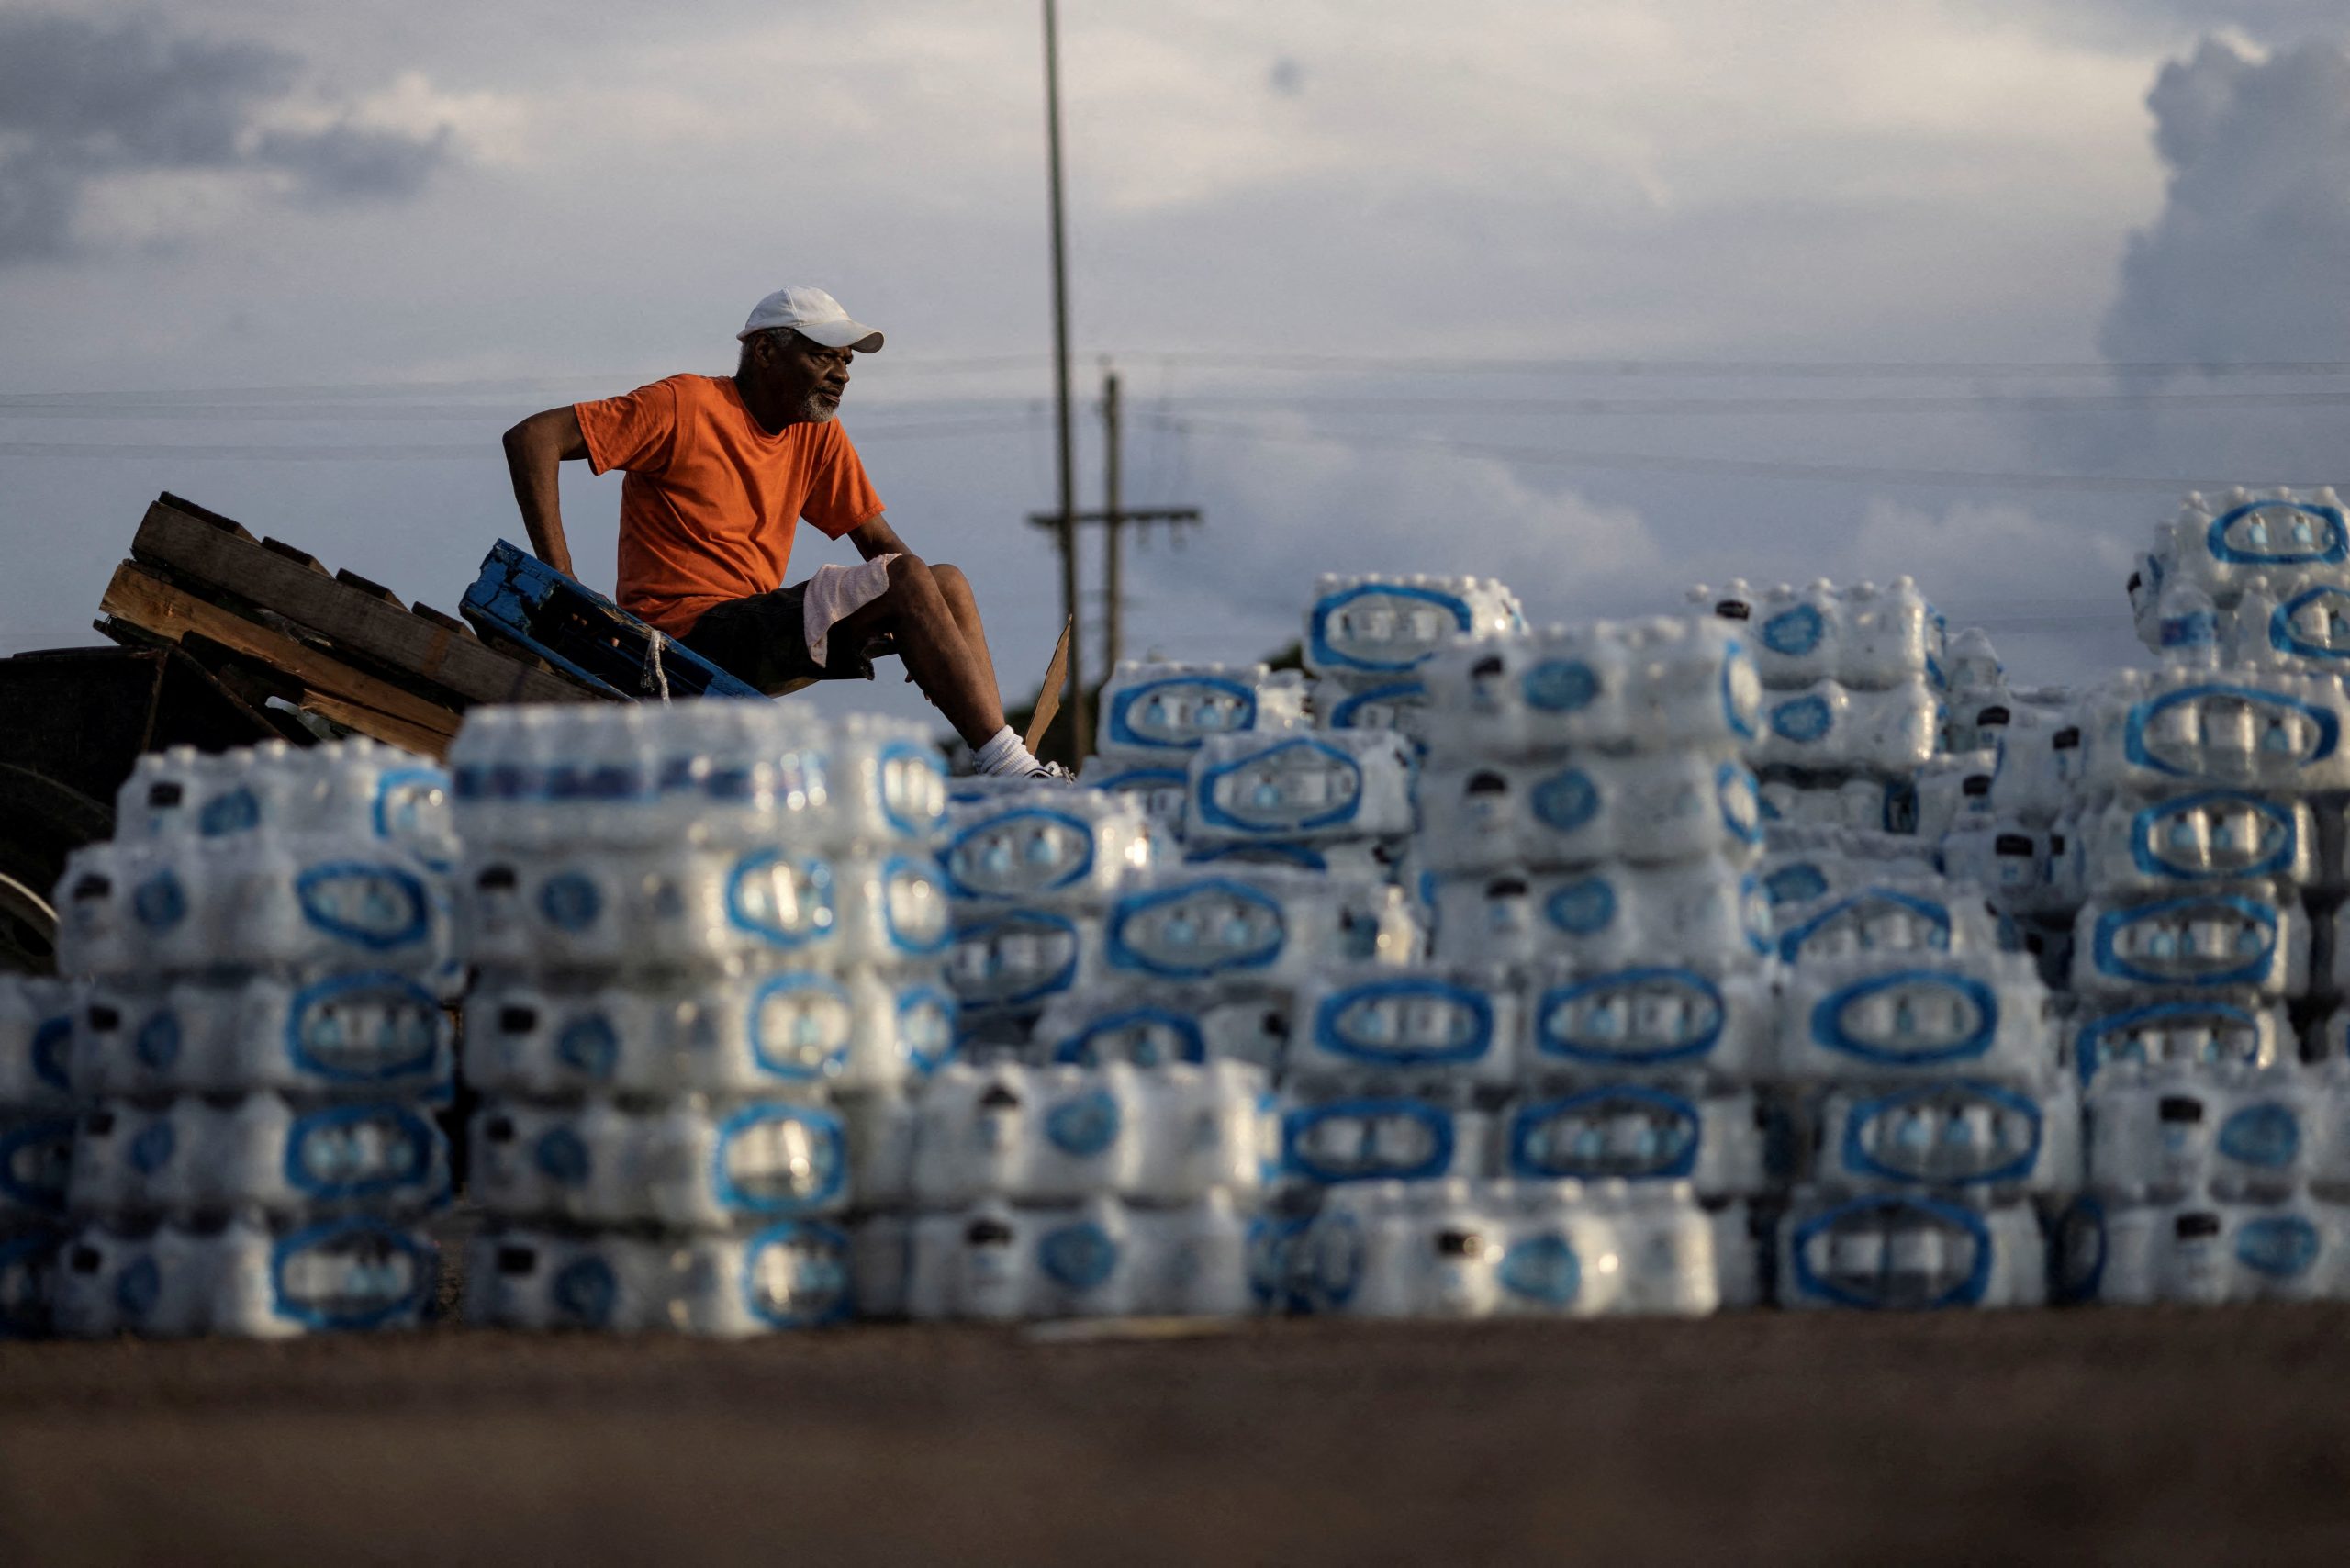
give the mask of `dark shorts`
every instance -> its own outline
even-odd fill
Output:
[[[805,582],[771,592],[712,606],[682,640],[685,646],[764,692],[774,693],[798,684],[819,679],[874,678],[874,666],[862,651],[850,651],[838,634],[828,639],[829,663],[819,665],[808,649],[805,631],[804,600]]]

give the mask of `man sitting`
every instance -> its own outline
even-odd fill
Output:
[[[924,563],[894,532],[849,440],[834,420],[855,353],[878,351],[883,335],[852,319],[827,292],[791,286],[762,298],[739,334],[740,361],[733,377],[676,375],[620,397],[547,409],[520,421],[503,437],[515,492],[533,551],[551,566],[575,577],[557,498],[559,463],[586,458],[596,474],[623,469],[616,599],[624,609],[763,691],[774,692],[811,678],[869,672],[863,652],[876,637],[890,637],[912,679],[973,750],[983,774],[1061,777],[1059,768],[1038,763],[1007,724],[979,610],[964,574],[951,565]],[[798,523],[803,518],[830,538],[849,537],[863,559],[853,568],[826,564],[801,584],[782,586]]]

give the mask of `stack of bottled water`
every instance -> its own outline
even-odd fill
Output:
[[[1292,1179],[1323,1189],[1317,1211],[1293,1232],[1292,1288],[1315,1309],[1385,1316],[1706,1312],[1754,1291],[1741,1203],[1763,1189],[1762,1138],[1750,1088],[1770,1024],[1768,913],[1751,868],[1762,835],[1753,778],[1738,758],[1761,711],[1754,665],[1733,630],[1718,622],[1671,620],[1458,640],[1425,665],[1423,830],[1414,852],[1436,915],[1432,960],[1403,969],[1321,974],[1301,998],[1286,1058],[1283,1158]]]
[[[1245,1233],[1266,1174],[1266,1084],[1262,1068],[1208,1055],[1192,1014],[1149,1004],[1132,976],[1124,898],[1148,879],[1168,834],[1133,791],[1047,785],[990,792],[952,808],[940,861],[957,905],[957,942],[949,971],[972,1025],[965,1047],[986,1060],[951,1063],[874,1123],[860,1156],[856,1266],[862,1308],[869,1315],[1003,1319],[1137,1314],[1230,1315],[1249,1306]],[[1208,711],[1196,675],[1169,682],[1148,711],[1150,734],[1168,735]],[[1047,1049],[1036,1029],[1038,1012],[1107,998],[1106,1011]],[[1192,706],[1181,718],[1172,712],[1178,692]]]
[[[1157,823],[1180,834],[1190,761],[1203,741],[1219,735],[1285,732],[1304,727],[1304,688],[1298,671],[1273,671],[1264,665],[1240,666],[1152,661],[1122,661],[1100,692],[1095,754],[1086,761],[1080,776],[1087,785],[1136,799]]]
[[[1823,578],[1800,590],[1783,584],[1756,597],[1743,581],[1732,581],[1719,596],[1702,585],[1688,592],[1693,603],[1710,604],[1717,617],[1748,624],[1753,659],[1767,693],[1748,757],[1761,776],[1764,815],[1774,824],[1837,825],[1865,832],[1915,833],[1918,806],[1914,776],[1935,753],[1942,731],[1944,635],[1942,618],[1903,576],[1886,588],[1866,581],[1839,588]]]
[[[2040,1305],[2048,1289],[2041,1208],[2069,1196],[2079,1184],[2079,1101],[2059,1069],[2058,1038],[2048,996],[2028,956],[2002,948],[1998,924],[1977,890],[1936,876],[1895,876],[1779,910],[1781,955],[1788,966],[1781,992],[1775,1070],[1800,1152],[1801,1181],[1780,1224],[1776,1293],[1782,1305],[1914,1309]]]
[[[2293,1014],[2313,1024],[2320,996],[2342,987],[2341,960],[2312,962],[2313,930],[2340,879],[2318,829],[2350,786],[2350,758],[2340,744],[2350,706],[2332,675],[2304,673],[2303,655],[2267,650],[2259,660],[2223,664],[2208,579],[2222,579],[2258,542],[2253,526],[2309,530],[2319,545],[2341,541],[2339,512],[2325,505],[2240,504],[2202,529],[2208,554],[2172,558],[2158,607],[2164,665],[2153,673],[2125,672],[2083,700],[2083,772],[2061,877],[2082,895],[2073,949],[2073,1056],[2087,1092],[2092,1198],[2075,1213],[2063,1249],[2067,1287],[2096,1299],[2206,1301],[2335,1294],[2347,1289],[2339,1213],[2313,1200],[2334,1190],[2330,1166],[2339,1101],[2333,1071],[2302,1065]]]
[[[1483,641],[1524,632],[1526,623],[1516,597],[1498,582],[1479,578],[1323,574],[1307,613],[1303,650],[1305,666],[1317,678],[1312,699],[1319,724],[1330,730],[1397,730],[1420,740],[1431,695],[1422,677],[1432,655],[1459,640]]]
[[[2164,596],[2183,585],[2210,599],[2218,640],[2238,663],[2275,657],[2337,670],[2350,655],[2350,542],[2340,498],[2330,487],[2303,496],[2286,488],[2258,493],[2238,487],[2216,508],[2200,494],[2189,494],[2176,519],[2156,525],[2151,549],[2140,560],[2128,586],[2137,632],[2149,649],[2163,652]]]
[[[465,1076],[485,1098],[471,1125],[471,1194],[493,1218],[468,1255],[467,1316],[484,1323],[738,1336],[838,1320],[853,1309],[845,1212],[853,1185],[848,1126],[867,1103],[888,1103],[951,1052],[956,1024],[940,967],[951,935],[947,892],[933,853],[946,809],[944,767],[921,726],[863,715],[827,722],[801,704],[711,700],[672,706],[483,708],[471,713],[453,752],[459,827],[466,854],[459,888],[464,940],[476,976],[466,1003]]]
[[[69,981],[0,974],[0,1338],[39,1337],[49,1329],[50,1271],[62,1239],[73,1125],[69,1079],[71,1035],[80,1002],[79,987]]]
[[[419,1224],[450,1197],[449,1150],[433,1117],[449,1097],[453,1042],[443,1001],[454,992],[446,876],[453,856],[445,776],[395,749],[354,740],[297,752],[278,745],[208,756],[184,748],[141,758],[117,801],[118,838],[75,852],[60,884],[60,967],[92,977],[73,1024],[71,1082],[84,1106],[73,1142],[69,1199],[75,1226],[55,1274],[55,1325],[65,1333],[286,1335],[418,1325],[434,1305],[438,1252]]]

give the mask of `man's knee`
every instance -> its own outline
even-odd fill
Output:
[[[930,565],[929,571],[940,590],[952,603],[966,604],[972,602],[972,595],[967,577],[959,568],[950,564],[935,563]]]

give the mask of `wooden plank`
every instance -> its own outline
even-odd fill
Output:
[[[255,537],[233,520],[167,491],[162,494],[161,500],[241,540],[252,541]]]
[[[423,603],[420,602],[410,607],[411,613],[446,630],[466,638],[473,638],[476,634],[467,623]]]
[[[183,591],[133,562],[119,566],[101,601],[102,610],[140,628],[175,641],[189,631],[264,663],[299,680],[308,691],[323,691],[377,711],[406,724],[427,730],[453,732],[459,719],[453,712]]]
[[[525,665],[457,632],[402,610],[207,524],[161,499],[151,507],[133,543],[134,556],[236,593],[354,653],[414,676],[449,694],[453,707],[479,703],[597,700],[601,695],[566,678]]]
[[[1032,752],[1040,744],[1060,707],[1063,689],[1068,681],[1073,628],[1072,621],[1066,622],[1047,666],[1024,743]]]
[[[397,595],[388,588],[348,569],[339,569],[332,574],[336,580],[358,591],[365,593],[403,610],[409,608]]]
[[[260,542],[263,548],[300,565],[309,571],[321,576],[331,576],[323,564],[306,551],[271,537],[264,536]]]
[[[454,732],[435,730],[410,724],[362,704],[348,702],[325,691],[307,691],[300,705],[360,734],[439,761],[444,760]]]

